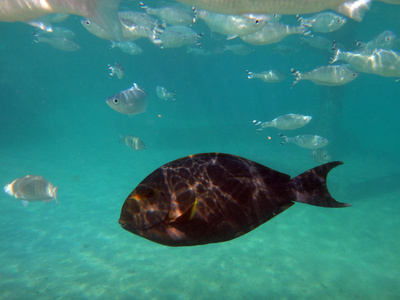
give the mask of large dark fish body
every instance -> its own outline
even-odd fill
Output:
[[[247,159],[232,155],[219,153],[206,153],[185,157],[166,164],[157,169],[144,179],[130,194],[123,205],[119,222],[123,228],[133,233],[160,244],[171,246],[190,246],[227,241],[240,236],[252,230],[276,216],[293,205],[295,201],[323,207],[345,207],[351,205],[338,202],[332,198],[327,189],[326,180],[328,172],[343,162],[331,162],[309,170],[291,179],[289,175],[284,174]]]

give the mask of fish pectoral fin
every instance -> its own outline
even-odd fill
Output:
[[[27,207],[29,203],[28,201],[22,200],[21,201],[24,207]]]
[[[186,222],[192,219],[194,216],[195,215],[198,202],[198,199],[196,199],[190,207],[182,214],[170,223],[173,227],[174,224],[180,224],[184,222]]]

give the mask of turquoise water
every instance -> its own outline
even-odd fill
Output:
[[[253,46],[254,52],[247,56],[217,52],[224,40],[222,36],[211,32],[201,20],[192,29],[204,33],[203,48],[212,51],[213,55],[201,56],[186,53],[186,48],[160,50],[146,40],[137,41],[145,53],[133,57],[116,49],[109,49],[109,42],[89,34],[79,23],[80,17],[73,16],[59,25],[74,30],[81,51],[63,52],[43,43],[32,44],[32,27],[22,23],[0,23],[0,115],[1,129],[0,182],[3,186],[16,178],[30,174],[41,175],[59,187],[58,203],[33,202],[27,207],[5,193],[1,194],[0,299],[400,299],[399,223],[399,106],[400,84],[393,78],[364,74],[346,86],[325,87],[303,80],[291,89],[290,67],[304,72],[328,63],[331,54],[302,45],[298,36],[292,36],[275,45]],[[194,247],[172,248],[156,244],[123,230],[118,223],[121,207],[128,194],[153,170],[170,161],[191,154],[205,152],[224,152],[242,156],[293,176],[317,165],[307,150],[291,144],[280,145],[279,130],[271,127],[257,134],[252,119],[266,121],[287,113],[310,114],[314,118],[306,127],[284,133],[290,136],[301,134],[317,134],[329,138],[328,150],[334,160],[341,160],[345,163],[330,173],[328,186],[333,197],[341,202],[353,203],[352,208],[328,209],[298,203],[277,217],[244,236],[228,242]],[[341,43],[350,51],[355,40],[369,41],[385,29],[400,34],[400,7],[379,2],[374,4],[362,22],[349,21],[341,30],[324,35]],[[149,104],[145,113],[132,116],[119,114],[106,105],[105,98],[130,87],[133,81],[149,93]],[[276,85],[247,79],[245,70],[259,71],[276,68],[289,75],[286,80]],[[146,151],[136,152],[118,141],[119,133],[139,136],[147,145]],[[177,103],[160,100],[154,92],[158,84],[177,91]],[[124,79],[109,78],[107,66],[116,62],[125,67]],[[289,53],[276,49],[278,44],[291,47]],[[281,20],[295,25],[295,17],[286,16]],[[130,1],[123,6],[138,9],[137,2]],[[243,43],[235,39],[226,44]]]

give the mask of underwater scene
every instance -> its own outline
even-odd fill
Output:
[[[0,299],[381,299],[400,299],[400,170],[399,140],[400,124],[400,0],[334,0],[319,1],[269,0],[184,0],[180,1],[92,0],[0,0],[0,162],[1,204],[0,233]]]

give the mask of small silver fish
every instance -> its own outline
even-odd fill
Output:
[[[118,79],[122,79],[124,75],[124,68],[119,63],[115,63],[114,65],[109,64],[108,67],[108,68],[110,71],[109,76],[112,77],[116,76]]]
[[[120,92],[108,98],[106,102],[111,108],[120,113],[125,114],[137,114],[141,113],[145,111],[148,103],[147,97],[147,93],[142,89],[141,90],[135,82],[132,87],[126,90]]]
[[[195,32],[188,27],[182,26],[168,26],[159,36],[161,43],[160,42],[161,48],[177,48],[186,45],[195,45],[201,47],[200,41],[203,35]]]
[[[70,52],[78,50],[82,48],[71,39],[75,36],[74,32],[68,29],[60,27],[55,27],[48,31],[44,30],[36,29],[33,36],[33,43],[46,43],[55,48],[64,51]]]
[[[119,135],[120,142],[123,142],[126,146],[135,150],[138,151],[144,150],[146,147],[143,141],[139,138],[135,136],[129,135]]]
[[[261,29],[261,28],[268,22],[262,19],[253,19],[243,15],[234,15],[220,14],[211,12],[204,10],[196,10],[196,15],[206,23],[211,30],[228,36],[227,39],[232,39],[238,36],[250,34],[255,32]]]
[[[177,25],[190,26],[194,23],[195,17],[193,11],[194,10],[190,11],[179,7],[169,6],[157,8],[151,8],[146,5],[142,2],[139,3],[141,7],[147,14],[156,16],[162,20],[169,25]]]
[[[240,44],[237,44],[233,45],[223,45],[222,52],[230,51],[231,52],[237,55],[248,55],[253,52],[254,52],[254,49],[252,49],[249,47],[245,45]]]
[[[248,79],[253,79],[257,78],[265,82],[274,83],[282,82],[282,81],[286,79],[287,76],[281,72],[276,70],[272,70],[264,71],[260,73],[255,73],[248,70],[246,70],[247,75]]]
[[[134,55],[138,55],[142,53],[143,53],[143,51],[141,47],[135,43],[130,41],[119,42],[117,41],[111,41],[111,48],[118,48],[123,52],[127,54]]]
[[[293,137],[288,137],[282,134],[279,134],[281,138],[281,143],[282,145],[286,143],[293,143],[303,148],[314,149],[325,147],[329,142],[326,138],[316,135],[300,135]]]
[[[312,117],[298,114],[285,114],[287,115],[280,116],[270,121],[266,122],[259,121],[255,120],[252,122],[258,127],[257,130],[258,132],[268,127],[274,127],[278,129],[285,130],[292,130],[300,128],[306,125],[311,121]]]
[[[156,89],[156,93],[159,98],[166,101],[170,99],[175,102],[176,100],[176,91],[169,92],[166,88],[161,86],[157,86]]]
[[[292,87],[300,81],[303,80],[309,80],[315,83],[320,85],[333,86],[337,86],[346,84],[356,79],[360,74],[356,72],[344,65],[335,65],[333,66],[326,66],[320,67],[308,72],[302,73],[296,70],[292,69],[291,70],[294,80],[292,84]]]
[[[329,155],[327,150],[322,148],[317,148],[319,149],[312,149],[310,155],[313,160],[321,164],[327,163],[328,162],[332,160],[331,156]]]
[[[71,52],[76,51],[81,49],[81,47],[73,41],[65,37],[61,36],[38,35],[34,35],[34,43],[46,43],[53,47],[53,48],[68,52]]]
[[[268,23],[257,31],[251,34],[240,36],[241,39],[246,42],[253,45],[264,45],[276,43],[280,41],[290,35],[296,34],[305,35],[310,35],[305,26],[292,26],[281,23]]]
[[[58,186],[54,188],[53,184],[48,181],[44,178],[40,176],[32,175],[27,175],[27,176],[15,179],[4,187],[4,192],[11,196],[21,200],[25,207],[27,205],[27,201],[38,201],[49,202],[55,199],[57,204],[57,194]]]
[[[356,46],[357,46],[361,49],[391,49],[395,46],[398,39],[396,34],[390,31],[386,30],[381,33],[372,40],[368,42],[362,42],[358,40],[356,42]]]
[[[300,25],[310,27],[313,32],[327,33],[335,31],[339,29],[347,22],[346,18],[345,18],[334,13],[328,12],[324,12],[315,15],[309,18],[305,18],[299,17],[298,20],[300,23]]]

